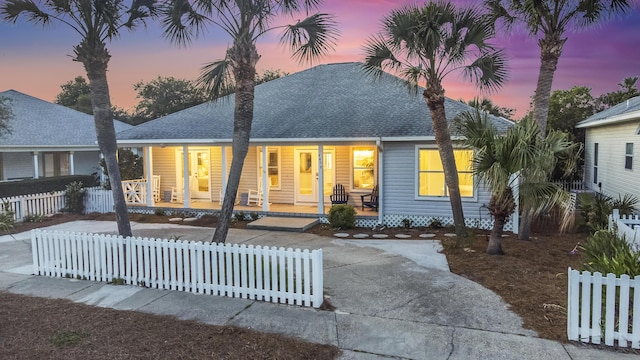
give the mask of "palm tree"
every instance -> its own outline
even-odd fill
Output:
[[[521,23],[532,37],[541,36],[538,40],[541,61],[538,79],[533,101],[533,117],[538,125],[541,136],[545,135],[553,79],[563,47],[567,40],[566,33],[571,30],[595,24],[616,13],[624,13],[631,9],[630,1],[624,0],[485,0],[485,5],[489,10],[494,21],[501,20],[509,30],[516,23]]]
[[[456,120],[457,132],[464,137],[464,144],[475,151],[472,167],[475,176],[492,190],[488,210],[495,219],[486,252],[492,255],[502,255],[501,237],[505,223],[513,213],[516,207],[512,188],[517,184],[518,188],[519,198],[531,205],[536,213],[556,205],[561,205],[567,210],[569,194],[549,179],[548,173],[553,171],[558,159],[571,156],[579,145],[568,141],[566,133],[552,129],[544,139],[539,137],[540,130],[532,119],[525,119],[508,129],[504,135],[500,134],[484,112],[477,110],[461,114]],[[571,164],[566,171],[571,171]]]
[[[405,6],[392,12],[384,18],[381,32],[376,36],[369,39],[365,47],[365,71],[374,76],[380,76],[384,70],[389,70],[403,76],[415,92],[419,83],[426,82],[426,87],[422,94],[430,110],[434,133],[443,167],[453,214],[456,235],[461,238],[466,236],[465,225],[454,154],[444,107],[445,93],[442,82],[446,75],[454,71],[462,70],[467,78],[478,84],[481,89],[496,89],[506,80],[505,58],[502,51],[494,49],[488,42],[494,35],[494,29],[476,8],[471,7],[458,10],[449,1],[428,2],[423,7]]]
[[[209,96],[214,99],[231,84],[235,84],[235,106],[232,151],[233,156],[223,203],[213,241],[221,243],[226,239],[244,162],[248,150],[253,117],[254,88],[256,84],[256,65],[261,57],[257,49],[257,41],[266,33],[275,29],[284,29],[281,41],[293,50],[294,57],[301,61],[311,61],[327,53],[332,49],[337,33],[333,17],[327,14],[318,13],[309,16],[290,25],[272,27],[275,19],[282,15],[291,16],[302,10],[308,13],[320,5],[322,0],[233,0],[173,0],[164,8],[163,22],[166,36],[173,42],[184,45],[200,34],[205,24],[211,24],[227,33],[232,41],[224,59],[215,61],[203,67],[200,83],[204,85]]]
[[[73,47],[74,53],[73,60],[82,63],[86,71],[91,91],[91,100],[98,143],[100,150],[104,155],[112,186],[118,230],[120,235],[131,236],[131,230],[124,195],[120,185],[121,179],[116,156],[117,146],[109,91],[106,73],[110,57],[106,42],[118,36],[123,28],[132,29],[141,24],[148,18],[154,15],[156,0],[133,0],[130,6],[125,6],[125,0],[7,0],[0,8],[0,12],[7,21],[16,22],[22,14],[28,22],[45,25],[55,21],[70,27],[80,36],[80,42]]]

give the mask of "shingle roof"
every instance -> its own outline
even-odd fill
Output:
[[[55,104],[33,97],[14,90],[0,92],[0,96],[11,99],[9,103],[14,116],[9,122],[11,133],[0,136],[0,147],[23,146],[37,147],[58,146],[68,146],[73,147],[80,146],[97,148],[97,141],[93,116],[71,109],[61,105]],[[116,132],[127,129],[132,126],[118,121],[114,121]]]
[[[298,139],[302,141],[317,139],[333,139],[393,137],[398,138],[433,136],[430,114],[420,89],[417,94],[411,94],[404,81],[390,74],[384,74],[379,80],[373,80],[364,73],[360,63],[342,63],[321,65],[259,85],[255,88],[254,115],[251,139]],[[137,126],[118,134],[118,140],[201,140],[212,139],[227,140],[232,138],[234,106],[234,94],[214,103],[201,104]],[[472,108],[462,103],[447,98],[445,102],[446,114],[449,119]],[[503,130],[514,123],[505,119],[492,117],[497,127]]]
[[[637,96],[593,115],[575,125],[580,128],[582,128],[606,124],[607,123],[613,123],[619,121],[625,121],[636,118],[640,118],[640,96]],[[634,117],[628,117],[624,115],[633,115],[634,112],[638,112],[638,116]]]

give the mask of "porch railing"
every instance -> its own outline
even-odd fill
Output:
[[[134,180],[123,180],[122,184],[125,200],[127,204],[146,204],[147,184],[147,179],[136,179]]]

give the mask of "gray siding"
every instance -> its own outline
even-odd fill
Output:
[[[638,179],[640,175],[640,137],[637,133],[640,125],[640,120],[586,129],[585,150],[585,177],[584,181],[587,186],[595,191],[599,191],[597,184],[593,182],[594,151],[594,144],[599,143],[598,168],[598,180],[602,185],[601,191],[608,196],[615,197],[626,194],[630,194],[640,198],[640,183]],[[625,149],[626,143],[633,143],[633,160],[632,169],[625,169]]]
[[[94,172],[100,174],[101,170],[99,163],[99,151],[83,151],[81,152],[74,152],[74,169],[76,175],[90,175],[94,173]]]
[[[8,179],[28,177],[34,177],[33,166],[33,155],[30,153],[21,152],[23,153],[5,152],[7,153],[3,153],[3,165],[4,167],[3,172],[4,180]]]
[[[414,215],[440,217],[452,217],[450,202],[447,196],[437,200],[416,199],[416,147],[416,143],[386,142],[384,146],[384,150],[382,154],[384,163],[383,168],[384,178],[383,182],[384,210],[385,215]],[[476,185],[476,198],[463,198],[463,210],[466,218],[476,218],[480,215],[483,219],[489,216],[485,208],[479,208],[484,204],[488,204],[491,194],[484,188]],[[433,142],[423,144],[434,146]]]

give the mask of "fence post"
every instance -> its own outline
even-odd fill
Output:
[[[576,341],[579,340],[578,327],[579,326],[578,322],[579,298],[580,294],[579,289],[579,274],[577,270],[573,270],[570,266],[568,269],[568,289],[567,312],[567,332],[568,340],[572,340]]]
[[[323,302],[323,262],[323,257],[322,248],[314,251],[312,258],[312,276],[313,290],[312,307],[319,308]]]

